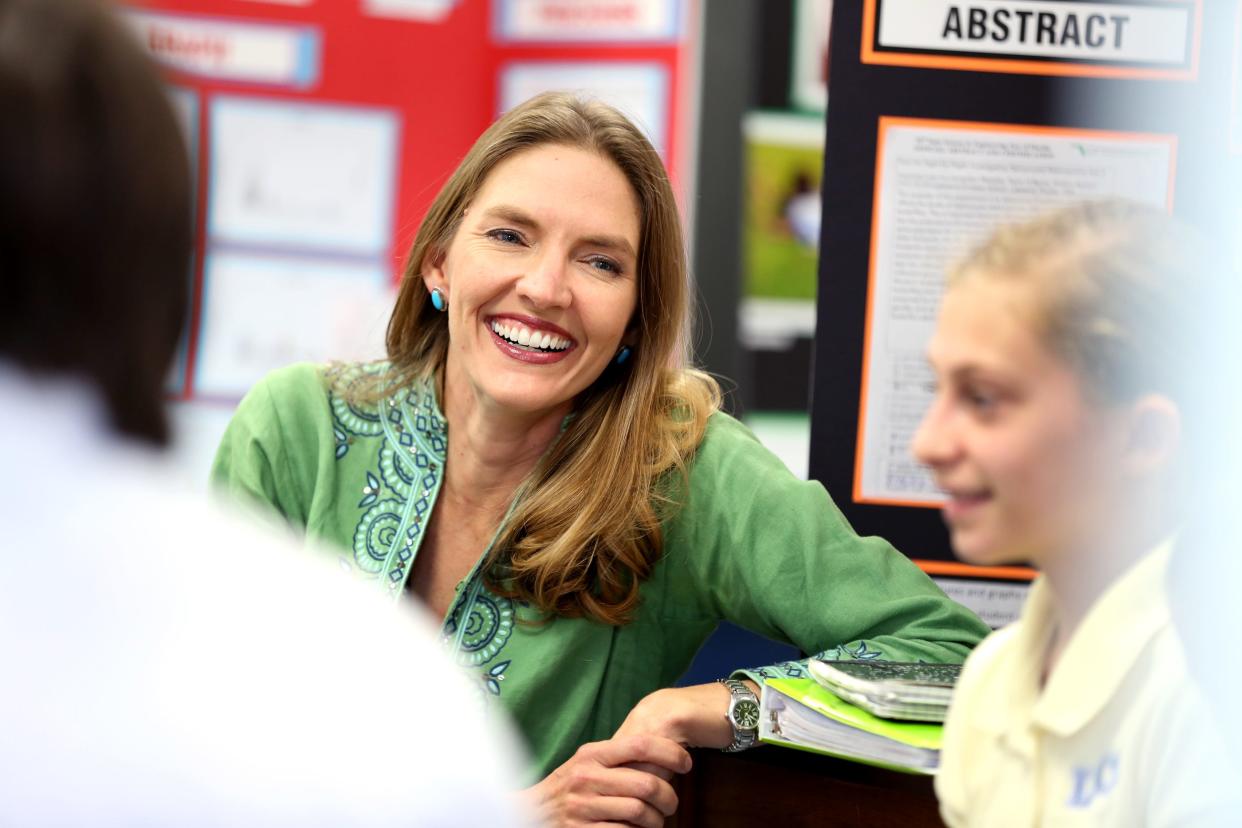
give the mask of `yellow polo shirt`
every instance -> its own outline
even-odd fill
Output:
[[[946,722],[941,767],[935,783],[943,817],[950,826],[1113,826],[1122,827],[1242,824],[1237,775],[1228,768],[1225,751],[1197,689],[1190,681],[1181,644],[1172,625],[1165,593],[1165,576],[1170,550],[1166,544],[1142,559],[1101,596],[1068,643],[1046,686],[1040,688],[1040,667],[1052,637],[1050,596],[1042,577],[1036,581],[1018,622],[989,636],[967,660]]]

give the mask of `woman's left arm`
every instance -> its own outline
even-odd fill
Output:
[[[724,748],[732,743],[734,734],[726,715],[730,700],[730,691],[720,682],[685,687],[665,688],[647,695],[630,712],[615,735],[621,737],[651,734],[663,736],[686,746]],[[762,690],[752,679],[742,679],[758,697]]]
[[[792,643],[803,651],[827,659],[853,658],[960,663],[989,630],[972,612],[948,598],[923,572],[881,538],[857,536],[820,483],[799,480],[737,420],[717,414],[691,466],[686,504],[666,528],[664,566],[676,567],[673,580],[690,600],[705,604],[717,616],[767,636]],[[730,691],[720,684],[660,690],[641,700],[618,733],[656,732],[690,745],[724,747],[733,735],[725,716]],[[804,660],[736,670],[734,676],[752,681],[757,690],[767,678],[806,676]]]

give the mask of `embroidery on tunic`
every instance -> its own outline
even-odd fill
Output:
[[[501,684],[511,663],[510,659],[487,666],[502,650],[512,634],[515,622],[515,604],[511,599],[498,596],[479,590],[471,604],[465,630],[461,638],[458,660],[461,664],[482,668],[476,673],[485,702],[488,695],[501,696]],[[447,643],[453,641],[456,636],[462,611],[467,602],[459,601],[450,614],[442,630],[443,640]]]
[[[376,503],[364,513],[355,530],[353,545],[355,562],[363,572],[378,575],[382,570],[402,521],[403,503],[394,499],[386,499]]]
[[[488,692],[494,695],[499,696],[501,692],[499,682],[504,680],[504,673],[511,663],[509,659],[494,666],[483,674],[483,683]]]
[[[362,511],[353,536],[353,559],[356,570],[379,580],[394,596],[399,594],[418,549],[424,527],[438,493],[446,452],[447,428],[439,412],[431,383],[423,383],[391,393],[372,409],[347,401],[365,383],[373,384],[389,368],[385,362],[360,365],[334,364],[324,371],[332,413],[336,460],[341,461],[360,440],[379,438],[374,456],[374,471],[367,469],[357,505]],[[479,688],[484,698],[499,696],[511,659],[491,664],[509,640],[515,624],[515,606],[513,600],[492,595],[481,588],[476,590],[473,602],[459,601],[444,624],[443,634],[446,641],[455,638],[465,605],[470,606],[461,639],[460,656],[463,663],[478,668]]]
[[[865,640],[860,640],[853,649],[848,645],[840,645],[832,649],[816,654],[814,658],[831,661],[838,660],[869,660],[884,659],[881,651],[870,648]],[[752,668],[746,671],[765,680],[775,678],[805,678],[807,674],[804,663],[796,661],[787,661],[775,664]]]
[[[362,510],[353,535],[353,561],[359,571],[382,582],[394,597],[400,592],[418,547],[425,521],[437,492],[444,461],[446,429],[436,407],[434,392],[427,384],[390,393],[378,405],[366,406],[355,401],[367,386],[375,387],[388,367],[386,363],[352,364],[336,363],[324,370],[333,422],[334,458],[340,462],[359,441],[378,438],[374,471],[365,469],[365,482],[358,493],[357,507]]]
[[[496,656],[508,641],[514,626],[514,604],[512,600],[480,591],[471,606],[464,633],[461,640],[461,652],[464,663],[476,666],[485,664]],[[457,631],[464,605],[460,601],[445,623],[444,632],[445,637],[453,637]]]
[[[866,640],[860,640],[855,648],[851,649],[848,645],[840,645],[832,650],[820,654],[815,657],[824,660],[883,660],[883,654],[878,650],[869,649]]]
[[[362,382],[369,380],[383,371],[383,364],[363,365],[353,365],[341,363],[333,363],[324,370],[330,406],[334,420],[333,432],[336,443],[334,455],[337,460],[342,459],[358,437],[372,437],[381,435],[383,431],[378,412],[365,410],[347,401],[345,397]],[[341,389],[345,395],[338,394],[335,389]]]

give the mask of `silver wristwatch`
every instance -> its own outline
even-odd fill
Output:
[[[758,698],[743,681],[730,678],[724,678],[717,680],[729,689],[731,697],[726,717],[733,729],[733,742],[722,750],[726,752],[737,752],[754,746],[757,740],[757,734],[760,715],[760,707]]]

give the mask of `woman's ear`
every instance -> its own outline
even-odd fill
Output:
[[[621,339],[621,344],[634,348],[639,343],[640,323],[637,311],[635,311],[634,315],[628,324]]]
[[[448,279],[443,266],[445,255],[441,249],[432,249],[428,253],[424,262],[421,275],[428,291],[439,288],[443,293],[447,293],[448,285]]]
[[[1175,461],[1181,445],[1181,414],[1177,405],[1168,397],[1158,394],[1146,394],[1129,405],[1125,423],[1126,437],[1123,449],[1123,462],[1128,470],[1137,475],[1160,474],[1168,473]]]

